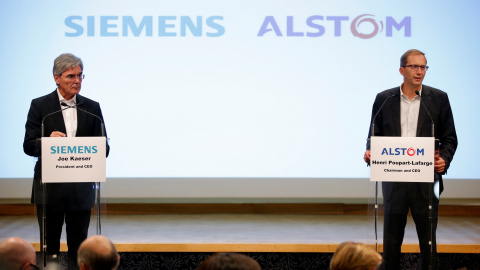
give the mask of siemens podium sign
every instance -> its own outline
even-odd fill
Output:
[[[58,138],[48,137],[42,137],[42,182],[46,183],[65,182],[106,182],[106,137],[62,137]]]

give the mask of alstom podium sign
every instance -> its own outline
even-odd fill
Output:
[[[371,136],[371,154],[370,158],[371,174],[370,181],[385,182],[434,182],[434,167],[435,139],[432,137],[399,137]]]

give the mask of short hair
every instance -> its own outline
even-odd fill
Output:
[[[92,270],[98,270],[113,269],[117,266],[118,262],[118,253],[116,248],[114,244],[109,240],[111,249],[111,252],[107,254],[101,254],[94,252],[88,248],[80,248],[78,251],[78,255],[77,260],[79,266],[82,262]]]
[[[76,66],[80,66],[82,71],[83,71],[83,64],[82,60],[78,57],[70,53],[65,53],[60,55],[54,60],[53,73],[54,75],[58,75],[59,76],[68,69],[71,68],[75,68]]]
[[[425,56],[425,52],[424,54],[422,51],[415,49],[411,49],[407,51],[401,56],[400,63],[400,67],[406,66],[407,65],[408,57],[411,55],[421,55]]]
[[[342,242],[337,248],[331,260],[330,265],[330,270],[369,270],[374,269],[380,265],[382,261],[381,255],[371,248],[365,245],[360,243],[350,242]]]
[[[257,261],[243,254],[235,253],[218,253],[211,256],[201,263],[198,270],[261,270],[261,268]]]

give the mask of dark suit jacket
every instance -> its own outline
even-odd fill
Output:
[[[62,112],[58,112],[61,108],[58,97],[57,90],[49,94],[32,100],[25,127],[26,129],[23,147],[26,154],[32,156],[39,157],[35,167],[34,178],[32,190],[32,203],[41,204],[43,203],[41,183],[41,146],[40,142],[41,134],[41,124],[44,117],[50,113],[57,112],[45,118],[44,123],[44,136],[47,137],[55,130],[66,134],[66,130]],[[88,210],[93,207],[95,198],[94,183],[52,183],[47,184],[46,195],[47,204],[53,209],[61,211],[66,210]],[[101,136],[102,132],[101,127],[101,123],[99,119],[80,110],[77,110],[77,137],[88,136]],[[81,104],[79,108],[89,112],[98,116],[103,120],[102,114],[99,103],[77,94],[76,100],[77,104]],[[109,147],[107,143],[107,157],[109,152]]]
[[[434,129],[435,138],[440,140],[440,156],[444,159],[446,164],[444,174],[445,174],[452,160],[458,144],[455,128],[453,116],[448,97],[446,93],[438,89],[423,85],[422,90],[421,97],[433,119],[435,130]],[[396,96],[392,97],[387,101],[375,120],[375,125],[374,136],[401,136],[400,96],[400,87],[396,87],[384,91],[378,94],[375,100],[372,111],[372,122],[375,115],[379,110],[384,101],[390,96],[397,94]],[[430,118],[423,105],[420,105],[419,115],[417,127],[417,137],[432,137],[432,127]],[[392,187],[388,182],[383,182],[383,191],[387,201],[389,196],[393,192]],[[443,182],[440,174],[440,192],[443,192]],[[371,133],[371,124],[368,136],[370,137]],[[428,190],[423,193],[428,194]]]

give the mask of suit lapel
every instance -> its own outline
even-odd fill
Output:
[[[76,136],[78,135],[82,136],[81,132],[79,131],[83,130],[83,125],[85,124],[85,120],[86,114],[80,110],[78,108],[77,110],[77,129]],[[76,103],[78,104],[83,103],[83,105],[85,101],[83,97],[79,95],[77,95],[76,99]]]
[[[390,105],[392,112],[392,122],[394,123],[395,131],[395,136],[401,136],[401,127],[400,108],[400,97],[399,92],[400,94],[400,88],[399,88],[395,90],[397,91],[397,95],[395,97],[391,98],[391,107]]]
[[[58,112],[50,116],[52,118],[44,121],[51,121],[51,123],[53,123],[52,127],[53,127],[59,131],[66,134],[66,129],[62,112]],[[48,100],[49,107],[46,113],[50,113],[58,111],[61,109],[60,103],[58,97],[57,91],[56,90],[51,94],[49,96],[49,102]],[[45,134],[43,135],[47,137],[51,135],[49,134]]]

